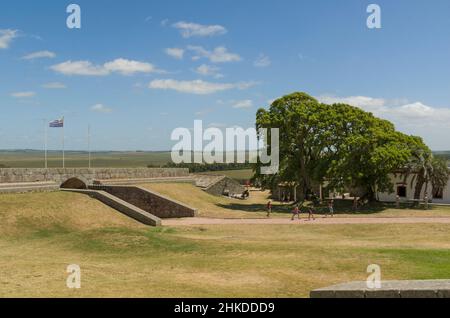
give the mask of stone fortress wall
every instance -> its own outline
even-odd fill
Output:
[[[51,168],[47,169],[33,168],[2,168],[0,171],[0,184],[15,183],[47,182],[52,181],[59,185],[71,178],[76,178],[82,181],[88,185],[97,180],[132,179],[163,178],[189,177],[189,173],[188,169],[176,168],[96,168],[92,169],[82,168]]]

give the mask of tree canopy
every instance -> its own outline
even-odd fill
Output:
[[[258,109],[256,116],[256,128],[279,128],[280,140],[280,169],[278,174],[269,176],[259,175],[257,168],[255,178],[268,188],[275,182],[285,181],[294,182],[303,188],[305,195],[311,191],[313,183],[327,181],[331,187],[338,189],[358,187],[364,189],[367,196],[372,200],[377,190],[393,192],[393,185],[390,180],[389,174],[405,167],[417,153],[432,155],[431,151],[420,137],[406,135],[396,130],[393,124],[359,108],[345,104],[336,104],[330,105],[321,103],[307,94],[297,92],[275,100],[268,109]]]

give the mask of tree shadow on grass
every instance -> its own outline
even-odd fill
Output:
[[[267,213],[267,208],[266,204],[261,204],[259,203],[249,204],[231,203],[229,204],[215,204],[219,207],[225,209],[237,211],[241,211],[253,213],[259,212],[263,212]],[[272,206],[272,213],[291,213],[291,212],[293,205],[289,204],[285,204],[287,205],[276,205]]]
[[[381,213],[389,209],[406,210],[418,210],[413,205],[404,203],[398,208],[392,203],[387,203],[375,202],[367,204],[363,206],[359,206],[357,210],[353,210],[353,202],[349,201],[343,201],[337,200],[334,205],[334,214],[341,214],[366,215]],[[266,204],[249,204],[231,203],[229,204],[215,204],[219,207],[230,210],[252,213],[261,212],[267,212]],[[290,214],[295,204],[289,204],[281,205],[275,204],[272,208],[272,213]],[[323,204],[314,206],[313,210],[315,214],[329,214],[329,209],[327,204],[325,201]],[[308,212],[308,208],[304,206],[300,208],[302,213]]]
[[[219,207],[225,209],[251,213],[263,212],[267,213],[267,209],[266,204],[247,204],[231,203],[229,204],[217,204],[215,205]],[[287,205],[283,206],[274,205],[272,208],[272,213],[290,213],[292,207],[291,205]]]

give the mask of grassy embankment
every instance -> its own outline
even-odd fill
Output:
[[[367,265],[373,263],[381,265],[383,279],[433,279],[450,277],[450,224],[344,225],[224,225],[165,228],[151,228],[143,226],[88,197],[79,194],[54,192],[39,194],[0,194],[0,296],[69,297],[139,296],[144,297],[283,297],[306,297],[311,289],[349,280],[365,280]],[[66,286],[66,267],[70,264],[81,265],[82,289],[70,291]],[[256,213],[228,209],[222,205],[233,203],[220,198],[200,198],[208,203],[200,207],[205,215],[214,205],[218,210],[211,215],[219,213]],[[165,189],[179,193],[177,199],[197,205],[200,194],[192,191],[185,192],[166,185]],[[434,212],[447,213],[444,207]],[[415,211],[400,210],[411,214]]]

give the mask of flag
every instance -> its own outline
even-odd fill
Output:
[[[61,119],[52,121],[49,123],[49,127],[52,128],[63,128],[64,126],[64,118]]]

